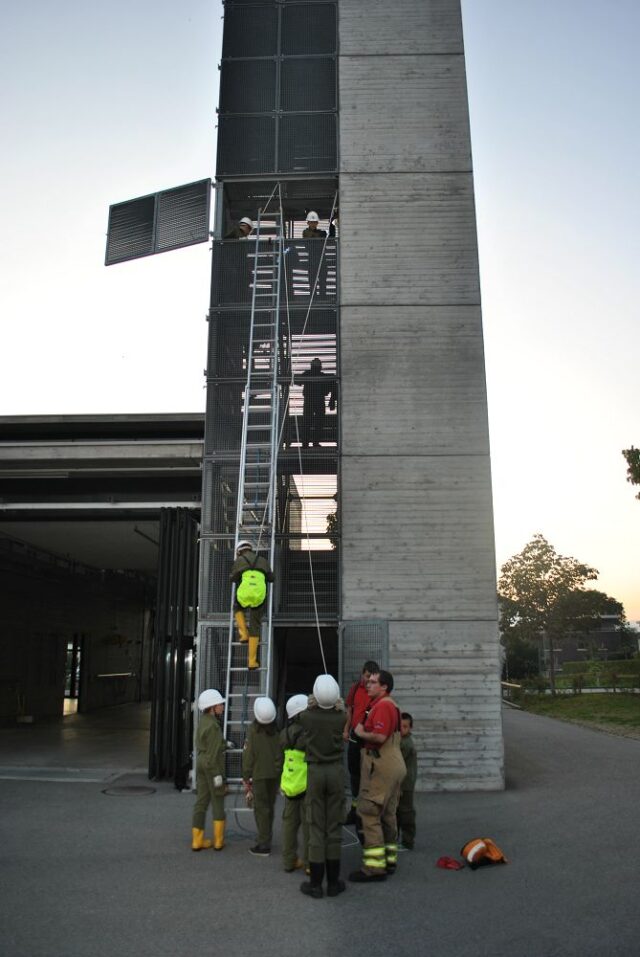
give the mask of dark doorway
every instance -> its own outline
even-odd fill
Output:
[[[68,715],[81,711],[80,700],[82,655],[82,635],[75,634],[66,642],[65,680],[63,714]]]
[[[338,630],[334,627],[321,627],[319,636],[316,626],[311,625],[305,626],[293,626],[274,629],[274,697],[279,713],[283,713],[286,700],[294,694],[311,693],[315,678],[325,671],[320,645],[322,641],[327,672],[339,679]]]

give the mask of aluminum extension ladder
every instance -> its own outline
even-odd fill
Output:
[[[278,378],[279,356],[279,325],[284,246],[282,210],[278,188],[258,215],[252,273],[252,294],[249,339],[245,354],[247,371],[244,400],[234,547],[234,558],[239,540],[250,540],[262,554],[267,553],[270,567],[274,569],[275,547],[275,506],[280,396]],[[268,586],[267,610],[262,623],[262,633],[259,653],[260,669],[248,671],[246,645],[239,642],[234,631],[233,607],[235,596],[235,584],[232,589],[229,619],[224,736],[237,746],[227,752],[227,781],[231,784],[239,784],[241,752],[246,725],[253,720],[252,704],[257,696],[269,694],[272,662],[273,583]]]

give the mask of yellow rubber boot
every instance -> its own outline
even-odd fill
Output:
[[[259,662],[257,656],[258,649],[260,641],[260,637],[249,636],[248,643],[248,669],[253,670],[259,668]]]
[[[213,820],[214,832],[214,849],[217,851],[224,849],[225,820]]]
[[[212,842],[209,840],[204,838],[204,829],[192,828],[192,851],[199,851],[203,849],[208,849],[212,847]]]
[[[234,613],[234,616],[238,630],[240,643],[249,641],[249,636],[245,618],[243,611],[239,610]]]

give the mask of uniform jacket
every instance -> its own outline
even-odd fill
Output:
[[[214,714],[206,713],[200,717],[196,737],[197,767],[214,775],[225,775],[225,754],[226,746],[219,721]]]
[[[319,228],[312,230],[308,227],[303,231],[302,238],[306,239],[311,238],[326,238],[327,234],[325,230]]]
[[[265,726],[256,721],[249,726],[242,757],[242,775],[244,780],[250,780],[279,779],[282,759],[280,741],[275,722]]]
[[[331,710],[321,709],[314,697],[309,696],[307,710],[300,713],[298,719],[304,731],[303,740],[307,763],[330,763],[342,761],[344,747],[343,734],[345,719],[344,703],[341,698]]]
[[[254,565],[256,569],[262,571],[265,575],[267,582],[274,582],[274,575],[266,559],[260,555],[256,556],[256,551],[246,549],[235,560],[232,566],[230,577],[230,581],[237,584],[241,581],[242,573]]]
[[[403,782],[402,787],[403,792],[414,790],[417,776],[417,754],[414,741],[411,734],[400,738],[400,748],[407,770],[407,775]]]

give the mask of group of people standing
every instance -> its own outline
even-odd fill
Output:
[[[401,712],[392,697],[393,676],[370,660],[364,666],[359,681],[350,689],[345,707],[337,681],[328,673],[317,676],[311,696],[295,695],[286,702],[287,725],[278,733],[275,703],[268,697],[257,697],[253,705],[254,719],[248,729],[243,751],[242,770],[243,784],[248,803],[254,808],[258,842],[249,851],[256,856],[268,856],[271,851],[275,804],[279,789],[284,795],[282,860],[287,873],[304,868],[309,878],[300,885],[301,892],[313,898],[323,898],[325,877],[328,896],[337,896],[347,888],[340,876],[343,825],[354,822],[363,849],[361,866],[348,876],[351,882],[364,883],[386,880],[397,868],[399,830],[405,847],[413,848],[415,837],[415,815],[413,797],[417,768],[416,753],[411,734],[411,715]],[[225,750],[232,742],[225,742],[219,720],[224,710],[224,701],[217,690],[209,689],[201,694],[197,704],[202,714],[196,737],[197,794],[193,817],[192,847],[195,852],[212,846],[218,851],[224,847]],[[345,821],[344,750],[347,742],[353,806]],[[213,806],[214,827],[213,842],[204,838],[204,821],[209,802]]]

